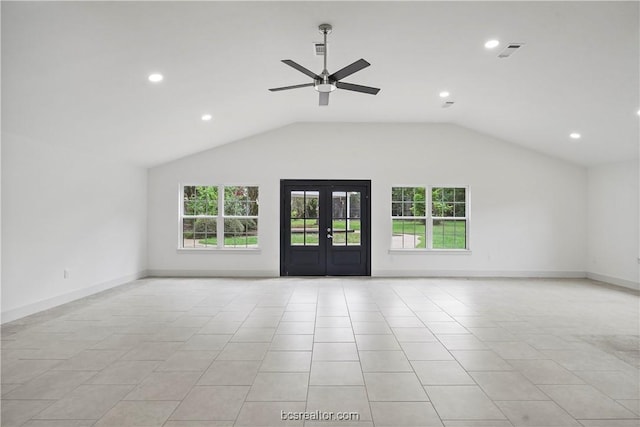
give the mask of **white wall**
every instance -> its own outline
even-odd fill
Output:
[[[640,289],[639,276],[640,249],[638,239],[640,233],[638,219],[640,215],[639,208],[639,166],[637,161],[608,164],[592,167],[588,171],[588,225],[589,229],[588,250],[588,267],[589,277],[633,288]]]
[[[429,124],[372,124],[300,123],[220,147],[150,169],[149,175],[148,235],[149,271],[155,275],[256,275],[275,276],[279,274],[279,179],[372,179],[372,275],[443,275],[584,277],[586,261],[586,168],[548,157],[453,125]],[[256,184],[260,186],[260,253],[219,252],[198,253],[178,251],[178,191],[180,184]],[[390,188],[398,185],[469,185],[471,195],[470,254],[390,253]]]
[[[2,134],[2,153],[2,321],[6,322],[131,280],[146,274],[146,217],[147,173],[146,169],[106,161],[96,157],[10,135]],[[64,269],[70,270],[70,278],[64,279]]]

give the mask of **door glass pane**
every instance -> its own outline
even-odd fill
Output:
[[[293,246],[304,246],[304,220],[297,219],[291,218],[291,227],[290,244]]]
[[[343,231],[334,231],[333,233],[333,237],[332,241],[334,246],[345,246],[346,244],[346,237],[347,233]]]
[[[361,242],[360,237],[361,239],[361,235],[359,230],[355,230],[352,232],[347,234],[347,244],[350,246],[360,246]]]
[[[319,246],[319,241],[318,219],[319,217],[319,191],[302,191],[291,191],[290,245],[295,246]]]
[[[347,217],[347,192],[332,192],[333,219],[341,219]]]
[[[332,193],[332,223],[333,237],[332,242],[333,246],[359,246],[361,243],[360,225],[361,225],[361,192],[347,192],[337,191]]]
[[[348,213],[349,213],[348,217],[354,219],[359,219],[361,210],[361,192],[350,192],[348,198],[349,196],[349,206]]]
[[[305,246],[318,246],[319,242],[319,228],[318,219],[305,219]]]
[[[305,218],[310,219],[317,219],[319,211],[319,192],[315,191],[305,191]]]
[[[332,194],[332,236],[333,234],[332,243],[333,246],[346,246],[346,221],[348,213],[348,202],[347,193],[342,191],[334,191]]]
[[[304,191],[291,191],[291,219],[298,218],[304,218]]]

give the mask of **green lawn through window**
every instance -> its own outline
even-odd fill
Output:
[[[434,221],[433,230],[433,249],[466,249],[466,221]]]
[[[433,249],[466,249],[466,221],[452,221],[443,220],[441,221],[434,221],[433,230],[432,245]],[[418,243],[416,248],[426,248],[425,235],[426,226],[424,220],[393,220],[393,234],[396,235],[406,234],[418,236]]]
[[[235,237],[231,236],[224,239],[224,247],[235,247],[239,246],[241,247],[250,246],[254,246],[258,244],[258,236],[250,236],[246,237],[242,236]],[[217,238],[213,237],[214,238],[210,238],[198,240],[198,243],[209,246],[217,246]]]
[[[434,221],[432,247],[436,249],[466,249],[466,221],[441,220],[443,221]],[[424,220],[393,220],[393,235],[409,234],[418,236],[418,243],[416,248],[426,248]],[[349,227],[350,232],[339,232],[346,229],[346,220],[333,220],[334,243],[344,243],[346,237],[348,244],[360,244],[360,220],[350,220]],[[230,236],[225,238],[224,243],[225,247],[243,246],[254,246],[258,244],[258,236]],[[307,228],[306,239],[306,244],[318,244],[319,236],[316,229]],[[305,233],[291,233],[291,245],[300,245],[305,243]],[[198,240],[200,244],[211,246],[217,246],[217,237]],[[304,228],[304,220],[293,220],[291,228]]]

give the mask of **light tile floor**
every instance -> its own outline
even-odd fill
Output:
[[[224,426],[450,426],[465,427],[640,426],[640,301],[636,293],[584,280],[507,280],[326,278],[286,278],[274,279],[145,279],[2,326],[2,427],[91,427],[116,426],[201,427]],[[353,421],[282,419],[282,413],[295,414],[305,411],[311,416],[333,411],[358,414]]]

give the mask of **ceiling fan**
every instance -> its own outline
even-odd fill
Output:
[[[331,24],[323,24],[319,26],[319,31],[323,34],[324,40],[324,69],[320,75],[316,74],[308,69],[289,59],[282,60],[282,62],[303,73],[313,79],[313,83],[308,83],[268,89],[273,92],[312,86],[319,94],[319,106],[327,106],[329,101],[329,93],[337,89],[341,89],[374,95],[378,93],[381,89],[372,87],[343,82],[341,80],[371,65],[366,60],[361,59],[331,74],[327,70],[327,36],[332,30]]]

